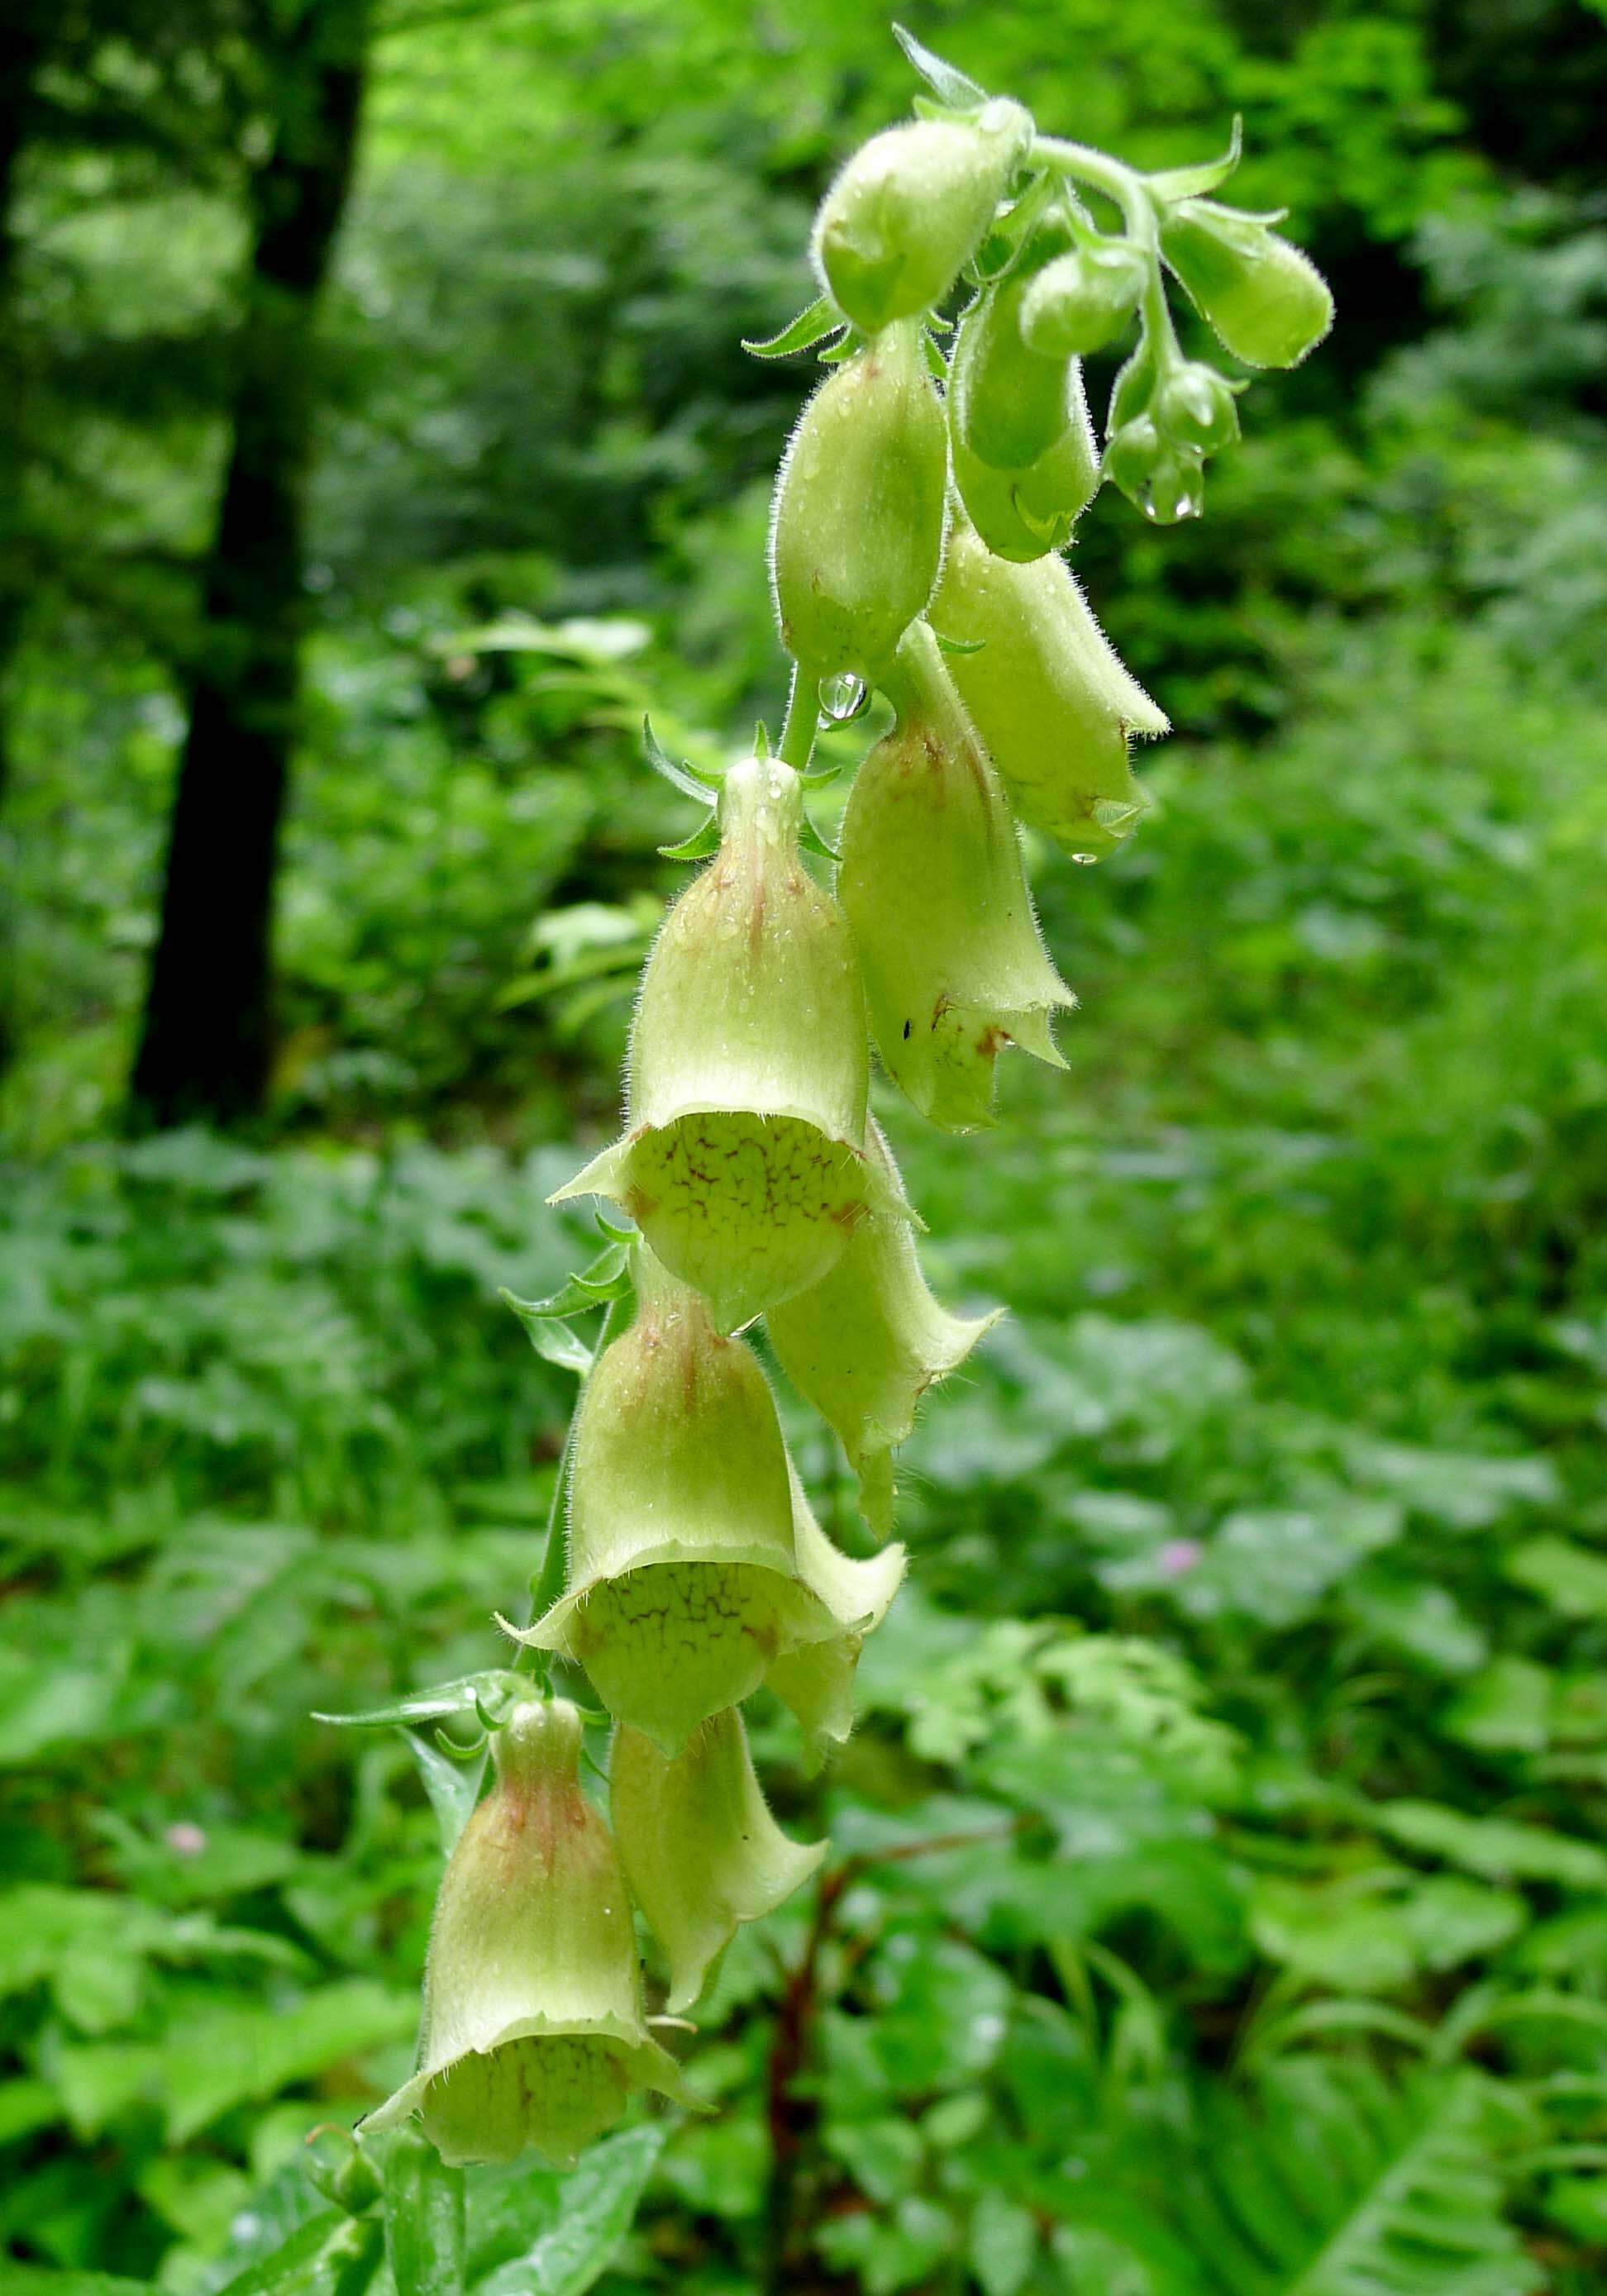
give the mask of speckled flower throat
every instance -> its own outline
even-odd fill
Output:
[[[821,205],[812,244],[821,297],[758,355],[819,351],[828,373],[804,408],[776,480],[768,571],[792,685],[781,735],[717,774],[649,756],[708,816],[673,855],[704,865],[668,911],[640,983],[622,1130],[553,1199],[596,1199],[602,1250],[550,1300],[515,1303],[537,1348],[581,1379],[531,1610],[507,1628],[510,1661],[357,1721],[471,1725],[429,1757],[450,1856],[434,1917],[417,2071],[365,2124],[379,2130],[414,2115],[447,2162],[574,2157],[645,2090],[693,2103],[649,2014],[640,1929],[671,2024],[697,2005],[737,1924],[762,1918],[813,1876],[827,1848],[788,1840],[767,1808],[741,1710],[759,1692],[790,1710],[816,1767],[849,1736],[859,1657],[899,1588],[894,1459],[926,1390],[964,1361],[995,1317],[963,1318],[932,1297],[921,1268],[922,1221],[869,1107],[873,1062],[923,1119],[957,1134],[990,1124],[996,1060],[1010,1047],[1061,1066],[1054,1029],[1075,1001],[1044,946],[1028,884],[1021,826],[1086,862],[1115,851],[1145,809],[1128,751],[1168,721],[1113,653],[1060,553],[1104,478],[1161,525],[1199,512],[1205,459],[1234,439],[1243,378],[1183,352],[1168,304],[1168,275],[1240,367],[1292,365],[1326,332],[1332,304],[1318,274],[1263,217],[1215,201],[1238,155],[1152,176],[1051,135],[899,35],[931,93],[851,159]],[[838,1438],[857,1479],[867,1554],[850,1558],[821,1529],[786,1447],[769,1378],[748,1336],[762,1318],[770,1357]],[[816,731],[858,717],[880,694],[894,720],[856,774],[832,854],[808,816]],[[1096,439],[1081,361],[1132,338]],[[581,1770],[588,1752],[607,1784],[606,1817]]]

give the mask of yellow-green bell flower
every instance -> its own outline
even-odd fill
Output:
[[[931,627],[914,624],[882,683],[898,711],[898,726],[870,751],[854,782],[840,830],[837,896],[855,937],[872,1030],[883,1065],[920,1112],[946,1128],[961,1132],[990,1123],[996,1055],[1013,1043],[1053,1065],[1064,1066],[1051,1033],[1054,1015],[1077,1002],[1049,961],[1038,931],[1021,852],[1018,828],[1003,788],[964,710]]]
[[[942,300],[986,232],[1032,131],[1030,117],[1021,105],[996,98],[970,120],[919,120],[884,131],[859,148],[839,174],[818,210],[811,251],[822,283],[848,320],[869,335],[895,320],[920,314]]]
[[[570,1485],[567,1594],[517,1639],[582,1664],[608,1710],[674,1756],[704,1719],[752,1693],[776,1659],[808,1643],[834,1640],[862,1624],[862,1612],[838,1613],[811,1583],[797,1560],[791,1473],[772,1392],[750,1348],[716,1331],[701,1293],[669,1275],[644,1248],[637,1247],[637,1315],[627,1331],[605,1349],[586,1382],[575,1431]]]
[[[991,551],[1014,561],[1026,562],[1065,546],[1099,483],[1099,453],[1089,417],[1080,360],[1038,356],[1019,332],[1021,300],[1032,274],[989,291],[963,320],[956,335],[947,400],[954,482],[972,523]]]
[[[679,1754],[670,1759],[644,1734],[622,1725],[615,1735],[611,1769],[611,1807],[615,1836],[630,1890],[670,1965],[668,2007],[675,2013],[690,2007],[703,1991],[710,1970],[740,1924],[767,1915],[816,1872],[826,1852],[825,1841],[802,1846],[787,1839],[770,1813],[753,1767],[742,1716],[730,1708],[701,1723]]]
[[[877,1220],[860,1229],[829,1276],[770,1313],[766,1326],[777,1359],[794,1385],[835,1431],[859,1480],[859,1508],[868,1525],[884,1538],[892,1527],[894,1490],[891,1452],[912,1433],[920,1400],[929,1388],[960,1365],[1004,1311],[970,1319],[951,1315],[935,1300],[922,1273],[913,1237],[906,1226]],[[873,1121],[871,1150],[892,1163],[885,1141]]]
[[[863,1151],[869,1070],[863,996],[849,931],[833,900],[812,880],[800,857],[801,788],[798,775],[776,759],[752,758],[734,767],[723,785],[721,849],[668,914],[644,973],[632,1033],[627,1132],[553,1199],[604,1194],[629,1211],[666,1267],[705,1292],[717,1325],[727,1332],[827,1272],[856,1226],[873,1210],[901,1215]]]
[[[889,1545],[871,1557],[859,1561],[843,1554],[822,1530],[812,1512],[799,1479],[790,1463],[796,1554],[799,1575],[839,1620],[855,1623],[834,1639],[802,1645],[779,1658],[769,1670],[766,1685],[791,1709],[801,1729],[807,1762],[817,1767],[832,1746],[845,1743],[853,1730],[855,1676],[865,1639],[881,1622],[904,1577],[907,1559],[902,1544]]]
[[[840,673],[868,677],[891,652],[910,621],[925,608],[938,576],[943,545],[947,458],[944,416],[927,368],[921,323],[912,317],[897,321],[830,374],[804,407],[778,473],[769,549],[773,592],[782,641],[806,678],[819,680]]]
[[[418,2071],[365,2121],[374,2134],[415,2112],[447,2163],[510,2161],[531,2147],[562,2166],[618,2119],[634,2091],[646,2087],[689,2103],[677,2064],[648,2034],[629,1895],[609,1830],[578,1785],[581,1722],[573,1706],[560,1701],[519,1706],[492,1740],[496,1783],[467,1824],[446,1871],[436,1906],[429,1953]]]
[[[965,708],[1020,816],[1080,858],[1103,858],[1131,832],[1146,802],[1127,762],[1129,736],[1164,734],[1169,724],[1111,648],[1065,563],[1054,554],[1018,565],[990,553],[968,522],[956,520],[931,619],[942,636],[976,649],[952,654],[947,664]]]

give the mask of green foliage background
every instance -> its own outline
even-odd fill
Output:
[[[1063,1077],[1015,1068],[985,1143],[942,1140],[885,1106],[945,1298],[1013,1312],[908,1447],[912,1582],[864,1661],[865,1727],[824,1780],[805,1781],[783,1717],[760,1716],[761,1753],[795,1832],[830,1827],[840,1859],[781,2169],[766,2083],[809,1904],[732,1948],[689,2062],[718,2119],[611,2138],[568,2185],[532,2169],[472,2181],[469,2284],[497,2292],[757,2289],[787,2210],[796,2286],[1113,2296],[1585,2296],[1607,2270],[1607,232],[1583,113],[1607,71],[1591,10],[991,0],[914,29],[1046,123],[1148,165],[1201,156],[1245,112],[1244,205],[1283,203],[1335,279],[1340,329],[1307,370],[1257,383],[1200,527],[1155,534],[1102,496],[1078,557],[1099,611],[1180,729],[1144,767],[1158,807],[1129,849],[1095,872],[1034,855],[1050,943],[1081,996]],[[40,154],[26,176],[20,295],[52,457],[29,468],[22,515],[43,568],[11,677],[0,1316],[0,2292],[332,2288],[333,2211],[304,2174],[307,2130],[351,2119],[406,2068],[437,1857],[434,1819],[406,1747],[311,1722],[496,1660],[489,1620],[535,1567],[568,1397],[495,1297],[552,1290],[586,1241],[542,1200],[611,1120],[632,972],[676,873],[654,849],[691,825],[635,758],[644,707],[668,744],[717,758],[781,696],[761,570],[767,480],[809,374],[742,357],[800,303],[808,212],[834,159],[907,103],[907,74],[880,25],[839,0],[553,0],[382,21],[359,184],[326,323],[309,707],[279,901],[283,1056],[262,1136],[118,1138],[178,732],[170,661],[224,448],[206,377],[229,323],[238,233],[225,184],[180,184],[111,147]],[[810,1435],[801,1461],[840,1538],[857,1535],[840,1463]],[[313,2259],[292,2282],[257,2264],[294,2235]]]

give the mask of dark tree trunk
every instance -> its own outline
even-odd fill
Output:
[[[305,617],[303,512],[316,390],[314,373],[316,308],[350,183],[364,78],[365,0],[305,0],[299,21],[270,58],[276,109],[275,151],[253,178],[251,264],[231,411],[233,439],[217,535],[205,575],[201,640],[189,683],[188,722],[171,824],[161,916],[132,1086],[135,1122],[158,1128],[197,1119],[228,1125],[260,1108],[271,1055],[271,931],[275,871],[298,712],[299,651]]]

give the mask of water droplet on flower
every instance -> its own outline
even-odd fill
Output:
[[[819,690],[819,710],[824,722],[832,725],[847,724],[858,717],[868,705],[869,690],[865,681],[850,673],[841,672],[823,680]]]

